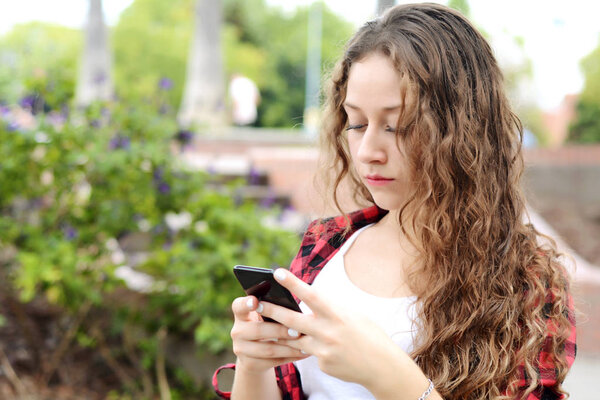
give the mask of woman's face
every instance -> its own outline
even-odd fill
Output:
[[[353,165],[358,176],[368,189],[377,205],[385,210],[399,210],[408,200],[410,173],[402,145],[402,138],[397,138],[396,129],[404,99],[402,95],[402,79],[389,58],[381,54],[372,53],[350,67],[344,108],[348,116],[347,137]]]

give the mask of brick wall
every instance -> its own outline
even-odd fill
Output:
[[[256,168],[267,171],[274,190],[279,193],[289,195],[295,208],[312,215],[326,212],[313,183],[313,178],[317,163],[318,154],[313,141],[300,133],[271,131],[264,133],[260,130],[247,130],[234,132],[215,138],[199,137],[195,142],[193,150],[197,152],[244,157]],[[528,197],[533,204],[564,202],[585,206],[600,203],[600,145],[591,146],[572,146],[550,149],[525,149],[526,172],[524,178],[524,184]]]

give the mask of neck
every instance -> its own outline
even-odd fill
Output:
[[[417,293],[420,288],[415,286],[417,283],[412,279],[408,280],[408,275],[419,269],[420,262],[421,258],[419,252],[420,245],[416,240],[414,233],[412,222],[412,216],[407,212],[403,213],[402,218],[402,225],[400,222],[399,210],[390,210],[376,225],[379,231],[379,243],[385,248],[385,252],[396,254],[398,260],[402,260],[401,262],[407,282],[413,293]]]
[[[412,233],[412,219],[407,209],[402,215],[402,219],[400,222],[400,210],[389,210],[388,214],[387,214],[380,220],[378,224],[383,228],[389,229],[391,231],[395,231],[405,236],[408,234]],[[402,227],[404,227],[404,233]]]

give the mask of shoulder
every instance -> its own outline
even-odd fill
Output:
[[[346,215],[340,215],[332,217],[318,219],[313,221],[309,224],[304,236],[303,240],[313,241],[315,242],[329,239],[335,236],[350,234],[367,225],[378,221],[389,212],[376,206],[370,207],[358,210]]]
[[[341,247],[345,240],[357,230],[371,223],[379,221],[383,216],[387,214],[386,210],[381,209],[376,206],[373,206],[350,213],[347,215],[342,215],[314,220],[308,226],[304,234],[298,254],[292,262],[290,269],[297,276],[306,282],[311,283],[315,276],[336,251]]]

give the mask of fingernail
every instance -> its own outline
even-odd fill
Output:
[[[256,311],[256,312],[260,314],[261,313],[262,313],[264,308],[262,303],[259,303],[257,308]]]
[[[300,351],[301,353],[306,355],[307,353],[305,351],[301,349]]]
[[[288,335],[295,338],[299,337],[299,332],[291,328],[289,328],[288,331]]]
[[[286,278],[286,274],[284,270],[282,269],[277,269],[274,273],[275,278],[281,281],[285,279]]]
[[[250,309],[254,308],[253,307],[253,299],[251,298],[249,298],[246,303],[247,307]]]

